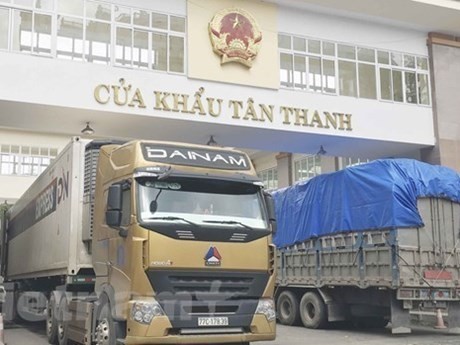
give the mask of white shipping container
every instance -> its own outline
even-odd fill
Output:
[[[89,141],[76,137],[67,145],[59,155],[9,211],[9,218],[7,246],[7,260],[6,279],[11,280],[58,276],[76,275],[81,268],[91,268],[90,243],[83,241],[84,224],[83,219],[84,205],[83,201],[85,170],[85,147]]]

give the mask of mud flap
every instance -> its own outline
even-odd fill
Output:
[[[4,283],[5,292],[5,300],[2,307],[2,312],[4,315],[4,321],[14,321],[18,319],[17,308],[16,306],[18,297],[18,287],[16,283]]]
[[[449,333],[456,334],[460,334],[460,302],[450,302],[448,308],[448,314],[447,318],[448,328]]]
[[[328,320],[329,322],[342,321],[346,321],[348,318],[349,314],[347,306],[343,304],[335,303],[329,303],[331,304],[327,304],[328,316]]]
[[[348,319],[349,313],[348,306],[345,304],[339,303],[333,299],[333,297],[324,289],[318,289],[317,291],[321,296],[326,305],[328,313],[328,321],[331,322],[340,321],[344,321]]]
[[[403,308],[403,301],[397,300],[395,294],[392,294],[391,299],[391,325],[393,334],[406,334],[411,333],[410,322],[410,317],[409,310]]]

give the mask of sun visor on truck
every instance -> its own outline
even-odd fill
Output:
[[[179,146],[149,143],[141,143],[143,155],[145,160],[153,162],[190,166],[214,169],[231,170],[250,170],[251,166],[248,157],[244,154],[229,150],[215,149],[210,149]]]
[[[93,140],[86,145],[86,150],[96,149],[100,149],[102,146],[107,145],[122,145],[126,143],[127,143],[127,141],[112,139],[103,139],[101,140]]]
[[[274,237],[274,243],[279,247],[300,243],[308,239],[334,233],[394,228],[417,227],[424,225],[417,209],[417,197],[438,197],[460,202],[460,175],[455,171],[445,167],[432,165],[409,159],[383,159],[328,174],[324,174],[284,189],[273,191],[277,220],[278,230]]]

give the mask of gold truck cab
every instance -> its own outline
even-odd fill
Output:
[[[273,204],[269,195],[265,194],[249,159],[244,152],[220,148],[170,143],[135,141],[121,146],[111,145],[102,147],[99,158],[96,187],[93,241],[93,264],[96,275],[95,289],[98,299],[94,308],[95,339],[107,339],[109,345],[116,339],[124,339],[126,344],[241,343],[275,339],[275,312],[272,298],[274,286],[274,248],[271,244],[271,233],[274,228]]]

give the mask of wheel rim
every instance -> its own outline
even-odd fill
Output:
[[[292,314],[292,306],[290,302],[286,300],[281,303],[281,307],[280,309],[282,317],[286,319]]]
[[[311,303],[307,303],[305,307],[307,315],[310,319],[314,319],[315,315],[316,315],[316,311],[315,306]]]
[[[59,312],[59,320],[57,324],[57,328],[58,340],[60,340],[60,342],[59,342],[60,344],[65,335],[64,323],[63,318],[64,317],[63,314],[62,310],[60,311]]]
[[[47,334],[50,335],[53,323],[53,319],[54,313],[53,308],[52,306],[48,306],[47,311]]]
[[[99,345],[109,345],[109,339],[110,331],[109,324],[107,319],[102,319],[98,325],[96,329],[96,344]]]
[[[61,339],[62,340],[64,336],[64,326],[62,322],[59,322],[58,325],[58,335],[59,339]]]

